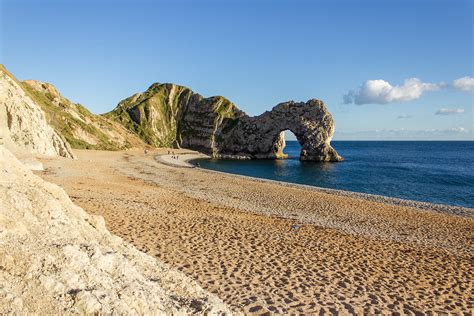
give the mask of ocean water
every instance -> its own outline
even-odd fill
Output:
[[[223,160],[209,159],[199,160],[199,164],[203,168],[255,177],[328,188],[382,195],[405,199],[460,206],[474,208],[474,141],[333,141],[332,146],[345,158],[345,162],[335,163],[319,163],[299,161],[300,146],[297,141],[288,141],[284,152],[289,155],[289,159],[279,160]]]

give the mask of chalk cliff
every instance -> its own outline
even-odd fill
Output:
[[[275,106],[272,110],[255,117],[250,117],[225,98],[220,96],[206,98],[185,87],[167,83],[163,84],[155,83],[147,91],[132,96],[120,102],[116,109],[106,114],[107,117],[122,123],[125,127],[139,135],[144,141],[153,146],[174,146],[192,149],[207,153],[215,157],[225,157],[241,159],[261,159],[284,158],[283,149],[285,145],[283,130],[292,130],[302,147],[300,159],[315,161],[341,161],[342,159],[330,145],[335,127],[333,118],[322,101],[313,99],[305,103],[287,102]]]
[[[0,136],[1,140],[7,147],[16,152],[22,151],[55,156],[60,156],[72,158],[73,154],[68,144],[47,122],[44,113],[40,107],[22,87],[21,83],[16,80],[1,64],[0,66]]]

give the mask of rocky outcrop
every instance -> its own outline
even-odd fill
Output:
[[[120,102],[116,108],[105,116],[121,123],[127,128],[137,134],[148,144],[157,147],[183,146],[191,148],[191,142],[193,148],[200,148],[207,151],[217,123],[226,117],[233,118],[243,114],[229,101],[222,97],[204,98],[200,95],[185,87],[172,84],[160,84],[156,83],[143,93],[136,94]]]
[[[47,122],[71,144],[72,148],[81,149],[114,150],[118,150],[136,147],[141,147],[145,145],[143,141],[134,133],[124,128],[122,125],[103,116],[93,114],[80,104],[74,103],[62,96],[56,88],[51,84],[34,80],[26,80],[21,82],[22,86],[36,103],[45,111]]]
[[[128,315],[143,314],[147,315],[166,314],[216,314],[229,313],[228,309],[218,298],[204,290],[197,284],[182,273],[124,243],[120,238],[112,235],[107,230],[102,217],[89,215],[73,203],[60,187],[44,181],[27,170],[7,149],[0,145],[0,314],[36,315],[65,314],[108,314]]]
[[[218,156],[225,157],[248,158],[279,158],[284,157],[283,150],[285,146],[284,131],[289,130],[293,132],[301,146],[300,159],[312,161],[341,161],[342,159],[330,144],[335,127],[332,117],[322,101],[314,99],[305,103],[287,102],[275,106],[272,110],[255,117],[244,116],[239,118],[234,128],[230,131],[218,130],[216,147],[218,148]]]
[[[23,151],[48,155],[57,155],[65,157],[72,158],[73,155],[67,142],[56,132],[49,126],[41,109],[28,94],[23,89],[20,83],[0,64],[0,137],[3,143],[12,150],[17,151]]]
[[[288,102],[280,104],[259,116],[250,117],[228,100],[221,96],[205,98],[185,87],[172,84],[161,84],[155,83],[146,92],[134,95],[120,102],[116,109],[105,115],[120,122],[127,128],[133,131],[149,144],[155,146],[174,146],[194,149],[218,157],[245,159],[272,159],[285,157],[283,151],[285,144],[283,131],[290,130],[295,134],[302,147],[300,159],[315,161],[341,161],[342,159],[330,145],[335,127],[333,119],[323,102],[319,100],[311,100],[305,103]]]

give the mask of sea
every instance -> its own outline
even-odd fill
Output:
[[[199,167],[229,173],[319,187],[374,194],[404,199],[474,208],[474,141],[332,141],[332,145],[345,160],[337,163],[326,163],[299,161],[300,147],[298,141],[287,141],[284,152],[290,156],[286,159],[272,160],[239,160],[199,159]]]

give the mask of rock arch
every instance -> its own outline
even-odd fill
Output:
[[[239,118],[237,123],[230,133],[223,134],[218,131],[217,140],[214,151],[214,156],[218,157],[267,159],[282,158],[285,142],[282,131],[289,130],[294,133],[301,146],[300,160],[321,161],[342,161],[341,157],[330,144],[335,128],[334,120],[322,101],[313,99],[306,102],[297,103],[292,101],[279,104],[271,110],[255,117],[243,116]]]

